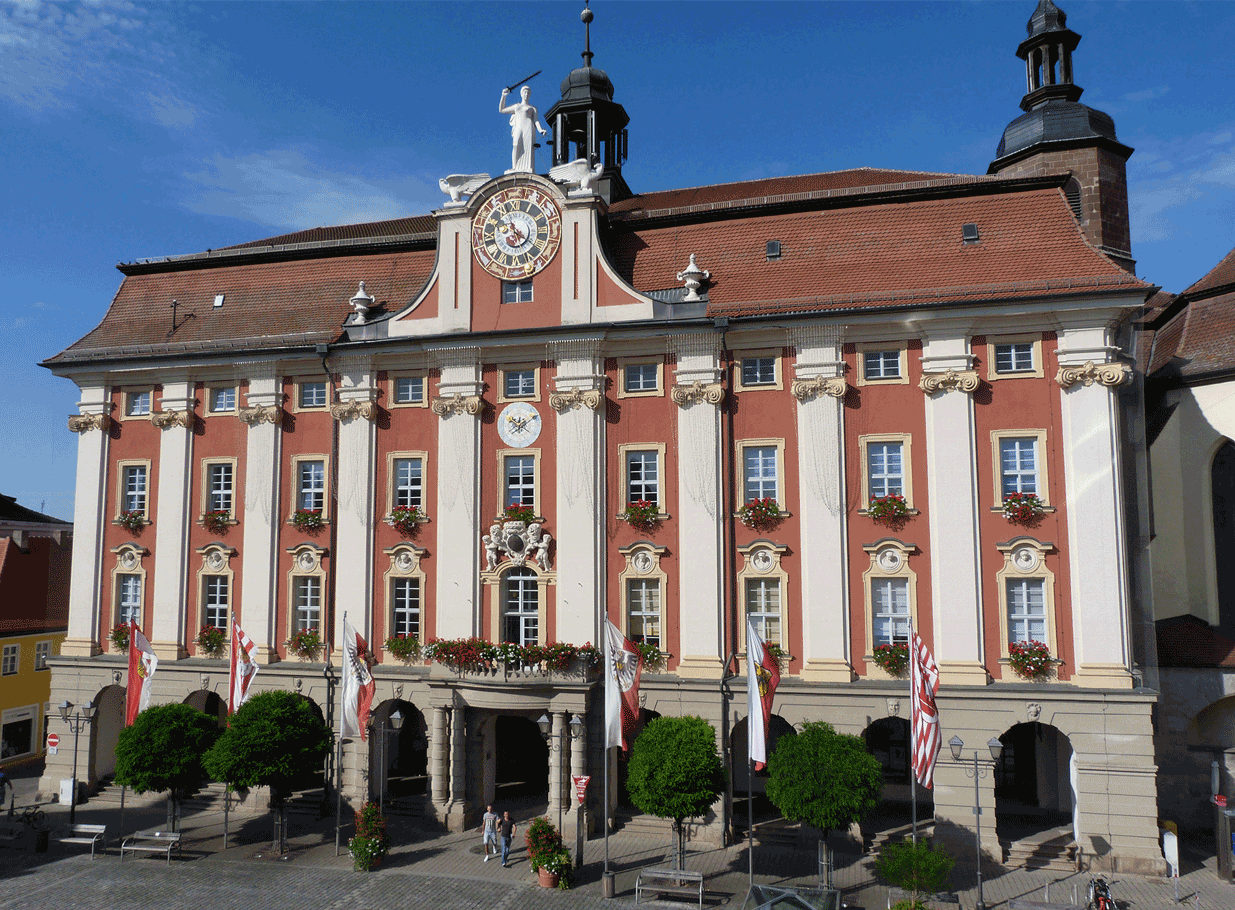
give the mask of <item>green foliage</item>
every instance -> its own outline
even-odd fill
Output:
[[[768,763],[767,796],[788,820],[805,823],[824,830],[845,829],[879,803],[882,781],[881,765],[866,751],[864,741],[858,736],[837,733],[828,723],[809,722],[798,735],[781,737]]]
[[[545,864],[546,860],[562,849],[563,845],[560,834],[552,823],[545,817],[536,817],[530,824],[525,835],[525,842],[532,871],[538,871],[541,866]]]
[[[356,871],[368,871],[379,860],[387,854],[389,847],[389,840],[386,828],[386,822],[378,804],[373,802],[366,802],[355,814],[355,835],[349,842],[349,853],[352,857]]]
[[[904,902],[910,907],[922,906],[922,898],[941,891],[946,887],[955,862],[953,858],[941,849],[936,849],[922,840],[915,844],[909,841],[885,844],[875,864],[875,871],[878,876],[895,887],[899,887],[911,895],[909,900]]]
[[[209,779],[202,762],[203,756],[220,735],[217,720],[185,704],[168,704],[151,707],[140,713],[132,726],[120,730],[115,752],[116,756],[115,782],[132,788],[137,793],[168,791],[183,793],[193,792]]]
[[[702,816],[715,802],[725,788],[725,774],[717,751],[715,730],[707,721],[694,716],[656,718],[646,727],[633,746],[628,768],[627,788],[633,802],[642,811],[659,817],[672,819],[678,828],[684,819]]]
[[[276,800],[286,797],[297,779],[319,767],[328,749],[329,737],[325,725],[314,713],[307,699],[286,691],[271,691],[255,695],[231,716],[230,726],[205,756],[205,766],[213,777],[241,790],[256,786],[269,786]]]

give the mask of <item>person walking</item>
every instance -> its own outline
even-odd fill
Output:
[[[499,827],[502,847],[501,854],[503,868],[508,868],[508,858],[512,840],[516,829],[516,825],[508,810],[503,812],[503,816],[499,823]]]
[[[491,858],[490,845],[493,849],[491,854],[498,855],[497,835],[498,817],[493,811],[492,805],[487,805],[480,828],[482,835],[482,844],[484,852],[484,861],[488,862]]]

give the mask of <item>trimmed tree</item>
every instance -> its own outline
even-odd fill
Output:
[[[925,910],[924,900],[931,895],[942,891],[946,886],[955,863],[954,859],[942,850],[921,841],[917,843],[904,841],[884,845],[875,864],[875,873],[890,884],[909,893],[910,897],[893,905],[893,910]]]
[[[725,773],[717,750],[715,730],[707,721],[695,716],[655,718],[644,730],[634,744],[628,766],[627,790],[635,806],[645,813],[672,820],[676,839],[676,868],[683,869],[685,819],[703,816],[725,790]]]
[[[846,829],[879,803],[882,784],[882,770],[878,761],[867,752],[863,740],[858,736],[837,733],[831,725],[823,722],[807,722],[797,735],[781,737],[768,763],[767,797],[787,819],[808,824],[823,830],[823,841],[831,829]]]
[[[131,788],[137,793],[168,791],[168,825],[173,830],[178,830],[180,804],[185,796],[194,792],[210,779],[203,766],[203,757],[220,735],[218,720],[186,704],[167,704],[148,708],[139,714],[132,725],[120,731],[115,751],[116,761],[115,782]]]
[[[271,807],[274,812],[274,844],[281,852],[285,851],[286,801],[297,781],[320,767],[329,747],[329,735],[324,723],[314,712],[308,700],[291,692],[271,691],[255,695],[231,716],[229,727],[205,756],[205,767],[215,779],[226,781],[230,787],[242,793],[255,786],[269,786],[271,793]]]

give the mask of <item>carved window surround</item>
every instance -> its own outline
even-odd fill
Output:
[[[520,567],[507,563],[501,566],[497,572],[489,573],[482,573],[482,580],[489,590],[489,608],[493,641],[502,641],[504,632],[504,613],[503,594],[505,593],[504,578],[510,571]],[[532,571],[537,577],[538,619],[538,645],[554,640],[555,636],[548,627],[547,612],[547,601],[548,587],[556,584],[556,574],[543,570],[534,563],[528,562],[522,567]]]
[[[206,576],[225,576],[227,580],[227,608],[230,619],[234,603],[235,582],[235,573],[230,564],[233,557],[237,555],[237,549],[216,543],[212,543],[197,549],[197,553],[202,556],[202,565],[197,574],[197,596],[198,600],[197,619],[198,628],[206,626]]]
[[[875,646],[874,637],[872,584],[876,579],[905,579],[908,603],[908,615],[913,628],[919,628],[916,588],[916,574],[909,566],[909,558],[918,552],[916,545],[888,537],[863,546],[863,551],[870,555],[870,564],[863,574],[864,604],[863,608],[865,627],[866,652],[863,658],[866,664],[866,677],[873,679],[889,679],[894,678],[873,661],[873,651]]]
[[[622,602],[621,631],[626,636],[630,636],[630,581],[652,580],[659,588],[659,609],[660,649],[667,652],[667,643],[665,635],[666,623],[666,604],[667,576],[659,561],[668,551],[666,547],[656,545],[646,541],[641,541],[619,549],[625,560],[625,565],[619,576],[619,589]]]
[[[390,566],[384,574],[385,582],[383,586],[385,601],[385,626],[388,638],[392,636],[394,627],[394,612],[395,604],[394,589],[396,580],[412,579],[419,589],[419,620],[420,638],[422,642],[426,640],[425,599],[425,573],[420,564],[427,551],[410,543],[404,542],[383,550],[390,558]]]
[[[999,601],[1001,646],[1000,663],[1007,668],[1003,675],[1004,681],[1017,682],[1021,680],[1008,665],[1009,651],[1009,610],[1007,590],[1009,580],[1023,579],[1041,582],[1045,624],[1045,643],[1049,648],[1051,656],[1058,661],[1058,645],[1055,618],[1056,606],[1054,573],[1046,566],[1046,556],[1056,550],[1052,543],[1039,541],[1033,537],[1023,536],[995,546],[1004,555],[1004,563],[996,575]]]
[[[140,581],[142,625],[145,625],[144,617],[147,592],[147,571],[144,565],[144,558],[150,555],[150,549],[128,542],[111,549],[116,558],[116,562],[113,568],[111,586],[112,596],[111,621],[108,628],[104,630],[105,637],[110,630],[110,625],[116,625],[120,620],[121,597],[120,586],[120,577],[124,575],[137,575]]]
[[[723,386],[718,383],[704,383],[700,380],[695,380],[691,385],[676,384],[671,391],[671,398],[676,405],[683,408],[697,403],[704,402],[718,407],[724,399],[725,395]]]
[[[1098,363],[1090,360],[1081,365],[1060,365],[1055,378],[1061,388],[1066,389],[1078,384],[1088,387],[1096,383],[1106,387],[1117,387],[1132,381],[1132,369],[1129,365],[1115,362],[1109,363]]]
[[[923,372],[918,386],[927,394],[934,394],[951,391],[960,391],[966,393],[972,393],[977,389],[980,383],[980,378],[976,370],[961,370],[950,369],[940,372]]]
[[[759,539],[736,549],[743,558],[743,564],[737,575],[737,585],[741,611],[738,626],[738,653],[744,660],[746,651],[747,617],[749,612],[747,580],[765,579],[775,582],[779,598],[779,611],[780,633],[778,640],[767,639],[766,644],[774,644],[787,651],[790,638],[790,612],[788,602],[788,591],[789,575],[781,564],[781,557],[789,550],[787,546],[775,544],[766,539]]]

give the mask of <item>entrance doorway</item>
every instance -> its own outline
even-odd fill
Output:
[[[515,800],[540,799],[547,798],[549,779],[549,751],[534,720],[518,716],[498,715],[495,725],[495,801],[505,805]]]
[[[994,769],[997,832],[1001,840],[1015,841],[1048,831],[1073,826],[1074,797],[1072,775],[1073,751],[1067,736],[1053,726],[1035,721],[1015,725],[999,737],[1004,749]]]

